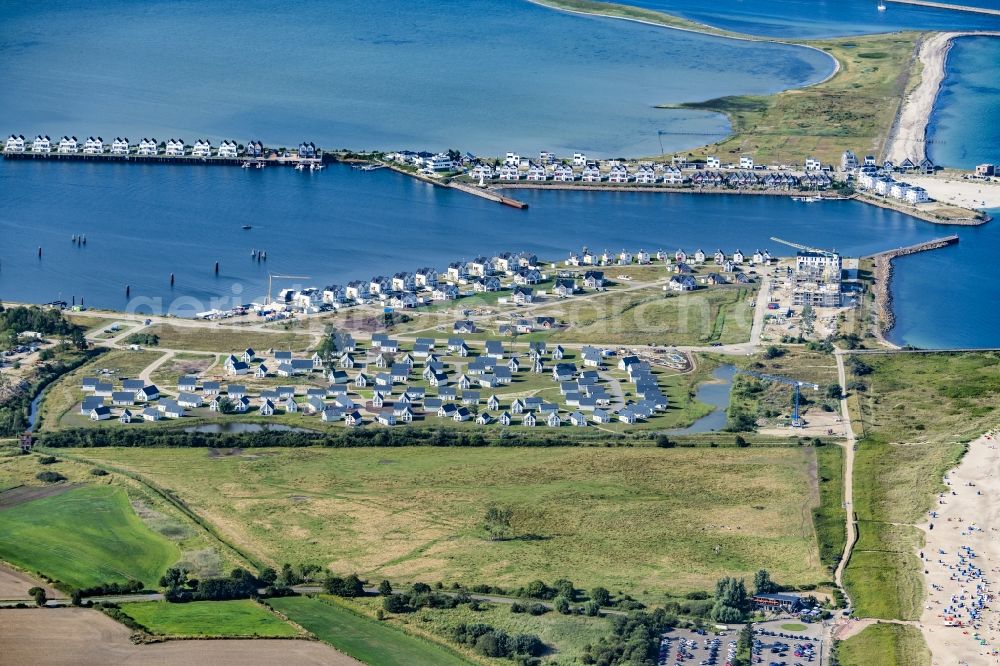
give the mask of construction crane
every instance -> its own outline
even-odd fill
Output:
[[[780,376],[762,373],[749,370],[739,370],[739,374],[745,374],[762,380],[791,385],[794,391],[793,410],[791,423],[792,427],[801,427],[803,424],[799,411],[800,401],[800,391],[802,387],[810,387],[814,390],[819,390],[819,385],[812,383]]]
[[[274,274],[268,272],[268,290],[265,305],[271,304],[273,300],[272,295],[272,283],[273,279],[301,279],[306,280],[313,279],[309,276]]]

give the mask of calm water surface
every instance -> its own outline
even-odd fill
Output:
[[[671,13],[721,28],[749,34],[797,38],[815,38],[909,30],[945,30],[1000,29],[1000,17],[916,6],[887,3],[887,11],[877,12],[878,0],[716,0],[712,2],[693,2],[689,0],[623,0],[623,3]],[[963,0],[957,3],[996,9],[1000,9],[1000,0]]]
[[[0,162],[0,188],[6,195],[0,218],[0,299],[40,302],[83,297],[90,306],[126,308],[125,286],[160,311],[172,306],[185,315],[211,308],[215,298],[227,305],[261,299],[267,287],[267,271],[310,276],[306,283],[319,286],[429,265],[441,269],[449,261],[505,250],[529,250],[556,261],[584,245],[598,249],[735,249],[778,248],[768,237],[777,236],[858,255],[945,235],[957,229],[930,225],[902,214],[849,201],[807,205],[783,197],[687,195],[518,190],[515,195],[531,206],[521,212],[454,191],[434,187],[385,170],[367,173],[340,166],[315,174],[271,167],[260,171],[221,167],[23,162]],[[901,260],[896,279],[900,326],[893,334],[898,341],[929,345],[1000,344],[998,310],[983,307],[984,298],[996,299],[1000,285],[974,277],[984,263],[946,260],[951,252],[986,261],[991,248],[1000,247],[1000,227],[996,223],[973,229],[957,228],[963,240],[957,247]],[[249,254],[254,249],[267,249],[268,262],[254,262]],[[81,248],[70,242],[73,234],[87,234],[88,245]],[[949,312],[949,322],[926,315]],[[169,273],[177,274],[174,289],[169,286]]]
[[[939,164],[970,169],[983,162],[1000,163],[1000,37],[966,37],[955,40],[947,59],[947,74],[942,84],[927,130],[928,138],[932,140],[927,146],[930,157]]]
[[[144,136],[250,140],[290,144],[308,138],[325,147],[441,149],[451,148],[496,155],[511,149],[533,154],[544,148],[566,154],[580,149],[596,156],[651,155],[667,150],[706,143],[727,133],[728,121],[714,113],[654,109],[654,105],[702,100],[730,94],[770,93],[820,80],[832,72],[832,59],[817,51],[798,47],[736,41],[600,18],[571,15],[517,0],[340,0],[330,3],[273,3],[266,0],[138,3],[122,0],[86,4],[59,0],[26,3],[0,0],[0,70],[4,75],[0,127],[25,134],[127,136],[136,140]]]

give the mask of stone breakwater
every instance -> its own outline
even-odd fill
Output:
[[[920,243],[893,249],[874,255],[874,280],[875,310],[878,320],[877,332],[882,342],[889,344],[884,337],[895,326],[895,317],[892,307],[892,296],[890,286],[893,269],[893,260],[898,257],[936,249],[957,243],[959,239],[957,234]]]

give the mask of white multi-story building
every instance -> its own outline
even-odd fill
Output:
[[[852,151],[848,150],[843,152],[841,159],[841,170],[845,172],[851,172],[858,168],[858,162],[856,154]]]
[[[23,135],[15,135],[11,134],[8,138],[5,145],[5,152],[13,152],[20,153],[25,151],[25,139]]]
[[[577,152],[578,153],[574,153],[572,162],[573,166],[584,167],[587,163],[587,159],[586,154]]]
[[[741,155],[739,162],[739,169],[754,169],[754,161],[752,156],[746,155]]]
[[[137,154],[144,156],[155,156],[158,152],[158,145],[155,138],[143,138],[138,145]]]
[[[450,156],[444,153],[439,153],[430,157],[425,160],[425,169],[435,172],[452,171],[455,169],[455,163]]]
[[[71,137],[65,136],[60,140],[57,152],[63,154],[73,154],[78,152],[80,146],[79,142],[75,136]]]
[[[194,157],[210,157],[212,148],[210,142],[206,139],[199,139],[194,143],[191,154]],[[168,154],[170,154],[170,142],[168,142]],[[181,148],[183,152],[183,144]]]
[[[813,157],[808,157],[805,162],[805,171],[820,171],[822,167],[821,161]]]
[[[165,154],[168,156],[185,156],[185,145],[183,140],[177,139],[167,139],[165,146]]]
[[[706,160],[706,168],[711,169],[717,169],[721,168],[721,162],[718,157],[714,156],[709,156]]]
[[[918,186],[910,187],[905,196],[905,200],[911,204],[916,204],[930,201],[927,191],[923,188]]]
[[[222,158],[236,158],[238,154],[238,144],[232,140],[223,140],[218,149],[218,156]]]
[[[104,151],[104,145],[102,137],[96,137],[91,136],[84,142],[83,153],[88,154],[102,154]]]
[[[503,164],[510,166],[519,166],[521,161],[520,155],[514,152],[509,152],[506,154]]]
[[[130,148],[128,137],[116,137],[111,144],[111,153],[115,155],[128,155]]]

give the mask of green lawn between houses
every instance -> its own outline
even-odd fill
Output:
[[[53,579],[77,588],[84,588],[108,582],[123,582],[134,578],[153,587],[166,568],[179,559],[181,553],[175,544],[149,529],[134,512],[123,489],[109,486],[86,486],[0,510],[0,559],[32,572],[40,572]]]
[[[293,626],[280,618],[262,605],[250,600],[234,600],[230,601],[198,601],[186,603],[169,603],[164,601],[142,602],[122,604],[121,609],[153,634],[169,636],[214,637],[248,637],[289,638],[298,636],[300,632]]]

